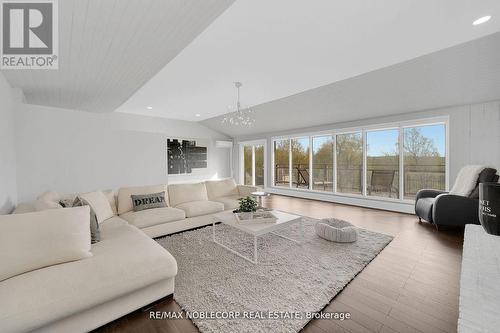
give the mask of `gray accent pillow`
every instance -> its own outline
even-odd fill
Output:
[[[72,207],[83,206],[88,205],[90,209],[90,223],[91,241],[91,245],[100,241],[100,233],[98,221],[95,213],[90,205],[83,199],[82,199],[78,196],[77,196],[71,206]]]
[[[148,194],[140,195],[131,195],[133,205],[133,209],[135,212],[144,210],[148,209],[168,207],[165,200],[165,192],[159,192],[157,193]]]

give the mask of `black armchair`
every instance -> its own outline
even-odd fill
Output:
[[[479,206],[479,201],[478,199],[448,194],[447,192],[425,189],[418,192],[415,203],[415,211],[420,220],[424,220],[431,223],[435,224],[437,228],[440,226],[462,226],[466,224],[479,224],[478,212]]]
[[[478,211],[479,209],[478,191],[479,183],[486,182],[494,182],[498,181],[498,175],[496,175],[496,169],[490,168],[484,168],[479,175],[475,189],[471,192],[469,196],[461,196],[450,194],[447,192],[437,190],[427,189],[420,190],[416,195],[415,204],[415,214],[419,217],[419,221],[423,220],[435,224],[437,229],[440,226],[462,226],[466,224],[480,224]]]

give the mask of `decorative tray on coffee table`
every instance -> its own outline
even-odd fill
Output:
[[[255,212],[242,212],[234,213],[236,218],[239,223],[246,224],[270,223],[275,223],[277,220],[276,216],[273,215],[271,211],[267,210],[259,210]]]

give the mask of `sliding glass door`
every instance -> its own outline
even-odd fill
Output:
[[[260,142],[258,143],[242,143],[240,151],[242,157],[241,160],[241,170],[240,174],[244,185],[261,186],[261,187],[265,186],[265,177],[266,173],[265,168],[265,142]]]
[[[253,181],[254,186],[259,186],[264,187],[265,183],[265,165],[264,161],[265,157],[265,152],[264,145],[257,145],[255,146],[254,147],[254,183]]]
[[[244,146],[243,148],[244,158],[244,162],[243,167],[244,171],[243,175],[243,184],[246,185],[253,185],[253,163],[252,158],[253,160],[252,146]]]

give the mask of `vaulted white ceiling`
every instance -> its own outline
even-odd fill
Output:
[[[201,122],[208,127],[234,137],[254,136],[260,133],[276,133],[303,128],[306,133],[309,127],[394,115],[458,105],[463,105],[500,99],[500,32],[494,34],[377,70],[256,106],[253,111],[255,122],[253,127],[230,126],[222,123],[222,115]]]
[[[251,106],[257,105],[329,84],[414,58],[500,31],[500,0],[386,0],[382,1],[364,0],[343,1],[325,0],[237,0],[190,44],[122,105],[117,111],[189,120],[203,120],[228,112],[227,106],[235,103],[234,81],[243,81],[242,103]],[[482,25],[472,27],[472,20],[485,15],[493,15],[492,20]]]
[[[59,0],[58,4],[59,16],[59,70],[4,70],[3,72],[13,87],[22,88],[28,103],[99,112],[111,112],[124,102],[139,88],[171,60],[218,16],[232,4],[234,0]]]

